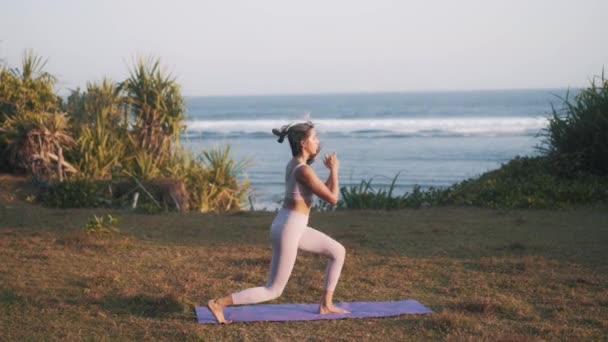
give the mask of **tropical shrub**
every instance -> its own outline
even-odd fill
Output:
[[[116,226],[118,219],[109,214],[105,216],[99,216],[93,215],[93,218],[84,226],[83,231],[88,234],[103,234],[107,235],[118,234],[120,231]]]
[[[160,167],[164,166],[171,154],[173,145],[179,143],[180,134],[185,128],[181,122],[184,117],[184,101],[181,95],[180,88],[174,77],[162,70],[159,59],[140,59],[130,73],[130,77],[118,85],[118,90],[124,93],[123,101],[128,115],[131,119],[129,123],[131,136],[134,143],[130,152],[134,155],[139,154],[140,161],[150,156],[156,159]],[[141,154],[143,150],[146,154]]]
[[[249,190],[249,182],[246,177],[241,183],[236,176],[252,164],[249,160],[244,160],[237,162],[230,156],[230,146],[226,145],[223,149],[215,147],[207,151],[203,151],[202,161],[207,167],[209,174],[208,186],[206,188],[207,192],[202,196],[201,207],[201,211],[214,211],[214,207],[221,211],[236,211],[240,210],[243,203]]]
[[[39,200],[47,206],[58,208],[74,208],[97,207],[105,203],[100,196],[100,192],[101,190],[99,184],[93,180],[81,178],[81,179],[66,180],[62,182],[54,183],[48,187],[45,191],[41,192]]]
[[[117,84],[107,79],[97,83],[88,83],[85,91],[73,90],[64,104],[54,93],[55,78],[43,70],[45,62],[29,51],[24,58],[22,70],[0,67],[0,167],[12,171],[25,171],[31,173],[45,191],[38,198],[48,205],[58,207],[86,207],[104,205],[125,205],[130,195],[142,188],[150,189],[148,197],[142,197],[140,208],[153,208],[154,212],[172,201],[179,210],[190,209],[206,212],[239,210],[249,189],[247,178],[241,181],[237,177],[249,163],[244,161],[236,162],[230,155],[230,147],[205,151],[198,158],[180,147],[180,134],[183,129],[184,101],[175,78],[162,70],[159,59],[140,59],[133,68],[128,79]],[[113,194],[112,183],[129,189],[119,189]],[[66,179],[66,173],[76,175]]]
[[[23,164],[19,165],[15,164],[15,147],[10,152],[7,139],[14,139],[17,134],[9,131],[12,125],[18,125],[31,119],[33,113],[56,113],[61,103],[60,98],[54,94],[55,77],[43,70],[47,62],[30,51],[26,51],[23,58],[21,69],[11,69],[0,65],[0,170],[15,172],[24,172],[27,168]],[[10,119],[15,120],[5,126],[5,122]],[[26,115],[20,119],[15,117],[19,115]],[[13,137],[6,137],[7,133]]]
[[[592,78],[590,87],[582,90],[571,100],[566,96],[560,109],[552,108],[552,114],[549,120],[549,127],[543,132],[544,140],[540,149],[547,155],[561,175],[573,176],[583,173],[589,173],[599,175],[608,175],[608,81],[602,72],[601,77]]]
[[[416,208],[424,206],[457,205],[497,208],[553,208],[598,203],[608,203],[608,177],[589,174],[582,174],[574,178],[565,178],[554,171],[552,161],[545,157],[516,157],[496,170],[486,172],[478,177],[465,180],[446,188],[431,188],[423,191],[419,186],[415,186],[412,192],[397,196],[392,196],[393,184],[389,190],[374,190],[371,185],[371,180],[362,182],[359,186],[341,187],[342,196],[335,207],[324,204],[316,206],[318,210],[362,209],[387,209]]]
[[[78,172],[72,165],[65,161],[63,151],[71,149],[74,145],[74,141],[68,129],[68,121],[65,115],[60,113],[34,112],[18,112],[8,117],[0,126],[0,139],[4,145],[4,157],[15,171],[25,171],[38,178],[63,180],[65,172],[73,173]]]
[[[62,100],[54,93],[54,86],[56,81],[55,77],[45,71],[46,61],[31,51],[26,51],[23,57],[21,69],[15,68],[13,69],[0,66],[0,123],[7,117],[14,115],[19,112],[53,112],[58,110]]]
[[[124,118],[124,110],[121,110],[121,96],[115,84],[106,78],[100,82],[96,83],[88,82],[86,91],[82,92],[78,89],[71,92],[67,99],[66,109],[70,117],[74,134],[78,137],[77,142],[78,149],[71,156],[76,162],[81,173],[86,177],[97,179],[110,179],[114,170],[121,167],[126,157],[125,153],[127,144],[127,124]]]
[[[230,146],[228,145],[223,148],[214,147],[208,151],[203,151],[201,155],[196,158],[191,152],[181,151],[173,155],[173,158],[167,170],[168,174],[183,181],[188,189],[191,209],[203,212],[213,212],[236,211],[241,209],[250,187],[247,177],[242,181],[238,181],[239,174],[252,164],[247,160],[235,161],[230,155]]]
[[[440,197],[440,202],[446,204],[470,205],[499,208],[534,208],[563,207],[584,204],[608,202],[608,178],[589,174],[581,174],[575,178],[564,177],[555,171],[551,160],[545,157],[517,157],[507,163],[500,168],[486,173],[477,178],[463,181],[452,186],[442,193]]]

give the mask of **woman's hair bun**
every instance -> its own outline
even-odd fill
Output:
[[[278,129],[276,128],[272,129],[272,133],[277,136],[279,137],[278,142],[281,143],[283,142],[285,137],[288,133],[289,129],[291,125],[286,125],[282,127],[280,128],[282,129]]]

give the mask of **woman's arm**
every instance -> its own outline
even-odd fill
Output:
[[[322,181],[310,166],[306,165],[296,170],[296,179],[310,188],[315,195],[331,204],[336,204],[338,200],[338,187],[336,186],[338,182],[338,177],[337,172],[330,171],[329,180],[326,182],[331,183],[331,187],[322,182]]]
[[[338,172],[336,169],[335,171],[330,169],[330,174],[329,174],[326,182],[325,183],[332,193],[333,194],[335,194],[336,199],[336,203],[337,202],[339,195],[339,181]],[[337,204],[335,203],[330,203],[333,204]]]
[[[333,177],[331,170],[331,166],[328,163],[328,158],[327,155],[324,159],[324,164],[330,171],[330,173],[325,183],[325,184],[329,189],[333,189],[335,183],[337,187],[337,184],[338,180],[337,177]],[[338,188],[339,190],[339,185]]]
[[[331,156],[326,156],[324,160],[324,164],[330,171],[327,181],[324,184],[319,178],[310,166],[305,166],[296,170],[296,179],[310,188],[314,194],[331,204],[335,205],[337,203],[339,196],[339,178],[338,176],[339,162],[334,152]]]

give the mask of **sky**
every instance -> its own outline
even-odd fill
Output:
[[[608,6],[607,0],[425,0],[421,1],[355,0],[309,0],[305,1],[273,0],[240,1],[228,0],[206,1],[116,0],[88,1],[0,0],[0,59],[10,67],[18,67],[25,49],[31,49],[48,61],[46,69],[58,78],[58,92],[65,92],[106,77],[116,81],[124,80],[138,56],[156,56],[180,84],[184,95],[242,95],[459,90],[583,87],[608,64],[608,26],[605,22]]]

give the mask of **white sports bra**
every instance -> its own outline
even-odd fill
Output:
[[[292,168],[292,169],[289,173],[286,168],[286,175],[285,179],[286,183],[285,193],[285,197],[296,200],[303,200],[308,203],[312,202],[312,198],[313,194],[311,189],[307,186],[297,181],[295,175],[296,170],[300,167],[307,164],[301,163]]]

